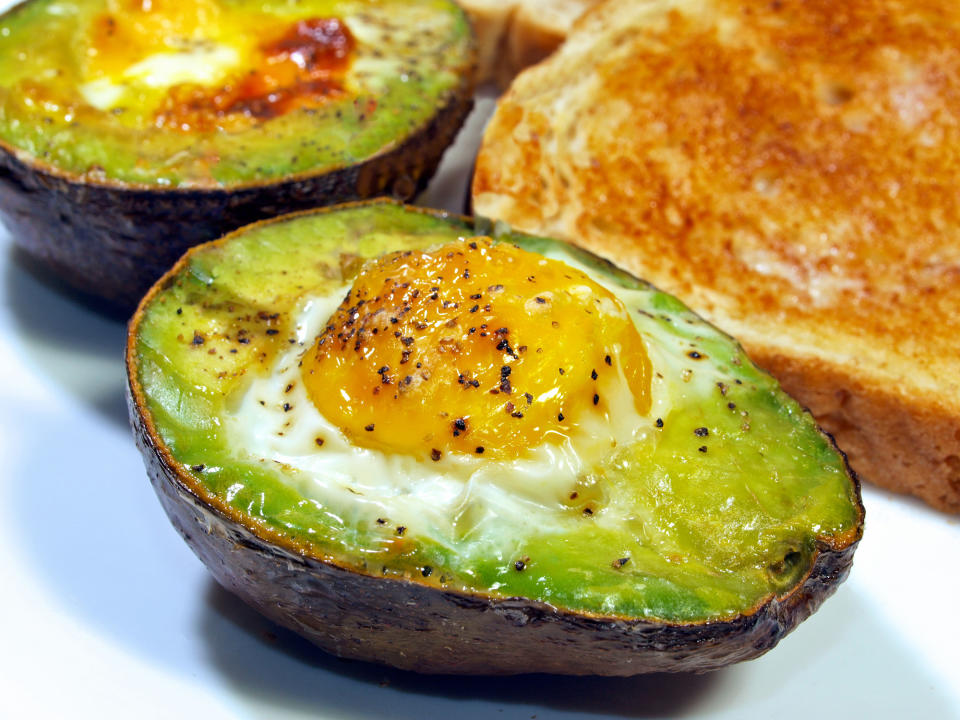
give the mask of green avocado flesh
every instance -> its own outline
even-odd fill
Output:
[[[766,373],[756,368],[733,339],[707,324],[676,300],[585,252],[553,240],[517,234],[497,225],[379,202],[284,218],[251,227],[193,252],[145,303],[133,328],[134,388],[141,388],[147,419],[185,477],[241,522],[282,544],[345,567],[377,576],[407,578],[443,589],[499,597],[522,597],[578,612],[679,623],[729,619],[795,587],[808,574],[818,548],[843,548],[857,540],[861,519],[858,491],[842,457],[807,414]],[[417,476],[394,480],[391,492],[401,500],[367,497],[364,491],[317,491],[328,480],[297,468],[291,453],[273,458],[234,436],[236,408],[253,383],[305,354],[316,336],[298,336],[298,324],[310,300],[332,293],[331,310],[342,300],[357,260],[399,250],[427,248],[481,234],[565,262],[588,273],[623,302],[646,345],[653,372],[650,416],[639,418],[632,443],[621,444],[572,482],[568,499],[558,503],[532,502],[519,485],[515,495],[476,493],[474,503],[457,507],[455,519],[433,521],[428,501],[405,501],[403,492],[415,493]],[[335,471],[340,486],[366,482],[343,465]]]
[[[258,183],[294,175],[318,174],[349,166],[393,148],[426,125],[473,68],[473,41],[468,21],[455,3],[445,0],[201,0],[157,0],[151,4],[113,0],[31,0],[0,16],[0,142],[41,164],[88,179],[165,187],[219,187]],[[325,54],[347,35],[352,43],[335,63]],[[331,20],[347,28],[339,35],[324,34]]]

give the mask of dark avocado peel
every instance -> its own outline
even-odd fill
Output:
[[[223,585],[274,620],[338,655],[436,673],[555,673],[625,675],[656,671],[705,671],[762,654],[817,607],[847,575],[864,518],[858,482],[831,441],[768,375],[754,367],[733,339],[712,328],[674,299],[587,253],[552,240],[524,236],[485,222],[381,202],[346,206],[263,222],[189,252],[146,296],[131,324],[127,353],[132,423],[152,481],[171,520]],[[574,481],[564,499],[518,532],[488,515],[461,533],[440,533],[412,515],[383,517],[382,505],[349,507],[304,489],[303,472],[230,445],[230,417],[240,395],[288,354],[304,357],[310,343],[296,334],[306,299],[348,286],[362,261],[393,250],[430,248],[476,234],[569,262],[615,288],[646,344],[653,370],[653,402],[634,443],[619,446]]]
[[[298,3],[197,0],[181,3],[152,3],[152,11],[110,2],[29,0],[0,16],[0,214],[17,243],[75,287],[128,310],[185,249],[256,220],[299,209],[385,194],[406,200],[424,188],[472,106],[475,52],[470,25],[457,5],[447,0],[314,0]],[[167,17],[174,30],[154,33],[160,17]]]

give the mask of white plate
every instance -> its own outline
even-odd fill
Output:
[[[273,626],[217,586],[171,527],[153,494],[127,424],[122,359],[125,324],[98,314],[57,289],[55,281],[31,273],[0,226],[0,717],[143,718],[147,717],[262,718],[622,718],[683,717],[714,718],[960,718],[960,523],[911,501],[866,488],[867,528],[849,579],[819,611],[763,658],[710,674],[611,679],[532,676],[501,679],[424,677],[329,657],[292,634]],[[475,147],[493,99],[482,98],[477,111],[421,203],[460,211]]]

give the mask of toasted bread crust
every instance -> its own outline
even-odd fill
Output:
[[[960,418],[947,414],[939,403],[926,401],[905,405],[898,396],[863,384],[857,378],[815,358],[799,358],[776,354],[766,354],[762,348],[755,358],[778,378],[786,391],[801,398],[826,431],[833,435],[839,447],[843,448],[852,467],[859,467],[878,483],[895,492],[915,495],[934,507],[947,512],[960,513],[960,458],[957,453],[960,440]]]
[[[479,45],[478,83],[495,83],[499,88],[506,88],[517,73],[549,56],[564,40],[579,16],[599,0],[514,0],[505,2],[497,0],[459,0],[473,22]]]
[[[939,509],[960,512],[960,363],[956,349],[960,331],[960,208],[956,201],[960,161],[960,7],[946,0],[912,2],[787,0],[749,7],[731,0],[607,1],[585,16],[557,55],[518,78],[490,123],[478,161],[472,196],[475,210],[531,232],[556,235],[588,246],[679,297],[732,334],[833,432],[863,478],[896,491],[914,493]]]

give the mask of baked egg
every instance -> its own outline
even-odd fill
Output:
[[[327,297],[311,297],[299,310],[294,344],[277,358],[274,369],[245,385],[226,420],[233,442],[266,462],[283,463],[306,495],[328,504],[352,506],[407,530],[445,538],[466,537],[483,518],[486,531],[509,532],[541,513],[553,513],[579,497],[578,482],[616,448],[649,433],[652,396],[650,361],[642,338],[620,298],[581,268],[485,237],[469,237],[427,249],[390,252],[360,264],[350,285],[337,286]]]
[[[524,235],[488,222],[380,202],[346,206],[263,222],[188,253],[146,297],[131,326],[128,361],[134,422],[156,487],[173,519],[222,582],[298,630],[309,620],[273,612],[276,592],[296,592],[308,576],[336,595],[327,573],[351,587],[383,587],[383,605],[394,608],[397,596],[435,590],[422,613],[441,595],[474,604],[514,599],[584,615],[692,624],[751,617],[822,573],[845,562],[862,526],[857,487],[838,452],[802,409],[746,357],[736,342],[671,297],[589,253],[557,241]],[[371,625],[371,647],[347,647],[323,630],[310,637],[353,657],[384,658],[378,625]],[[340,618],[347,638],[368,620]],[[272,580],[257,581],[254,567],[268,567]],[[467,642],[442,633],[441,648]],[[245,565],[244,542],[259,548]],[[290,569],[302,561],[316,564],[299,574]]]

